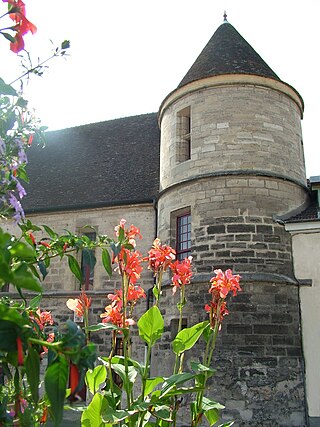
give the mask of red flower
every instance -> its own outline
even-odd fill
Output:
[[[29,236],[34,246],[36,246],[36,240],[33,234],[32,234],[30,231]]]
[[[142,238],[140,231],[141,230],[133,225],[130,226],[129,230],[125,229],[126,220],[121,218],[120,223],[120,224],[115,227],[115,233],[118,238],[120,234],[120,229],[124,229],[124,234],[130,245],[131,244],[135,248],[136,244],[135,238],[137,237]]]
[[[103,319],[102,322],[105,323],[111,323],[119,327],[119,328],[123,328],[123,315],[118,305],[112,304],[105,307],[105,312],[99,315]],[[136,322],[131,318],[126,318],[125,327],[132,325]]]
[[[48,248],[52,247],[50,245],[50,244],[44,241],[41,241],[38,243]]]
[[[148,263],[148,268],[154,272],[155,274],[161,270],[165,271],[175,258],[175,250],[169,246],[165,245],[161,245],[161,242],[159,238],[156,238],[153,243],[152,248],[148,251],[149,257],[147,258],[149,265]]]
[[[117,258],[119,265],[119,270],[128,276],[129,283],[135,284],[141,273],[143,269],[141,265],[143,260],[139,251],[131,252],[128,249],[122,248],[122,249]]]
[[[67,241],[63,246],[63,252],[65,252],[69,245]]]
[[[30,318],[36,322],[41,330],[43,330],[45,326],[52,325],[54,324],[53,318],[51,312],[47,311],[41,311],[39,308],[36,312],[36,316],[32,313],[30,314]]]
[[[218,269],[213,271],[217,276],[210,279],[211,285],[209,292],[212,293],[218,292],[221,298],[226,298],[227,294],[232,290],[234,297],[238,291],[242,291],[239,283],[240,279],[240,275],[233,275],[231,269],[226,270],[224,274],[221,269]]]
[[[213,319],[216,319],[217,315],[217,311],[218,305],[217,301],[211,301],[210,303],[205,305],[205,311],[212,313],[210,317]],[[219,322],[220,324],[222,321],[224,316],[228,315],[229,313],[226,306],[226,301],[223,301],[220,306],[220,312],[219,319],[217,319]]]
[[[71,362],[70,363],[70,368],[69,383],[71,391],[71,394],[73,394],[77,388],[79,383],[79,376],[80,378],[78,367]]]
[[[185,285],[190,284],[190,281],[192,276],[191,265],[192,258],[191,256],[187,258],[186,258],[181,261],[178,260],[169,266],[173,273],[172,281],[173,289],[173,294],[175,294],[176,290],[182,286],[180,285]]]
[[[66,303],[67,307],[71,310],[75,312],[77,316],[82,317],[80,316],[84,316],[85,310],[88,310],[91,304],[92,300],[92,298],[88,297],[83,290],[82,292],[79,297],[80,298],[73,299],[69,299]]]
[[[24,364],[24,357],[23,346],[22,342],[21,337],[18,336],[16,339],[17,348],[18,362],[18,366],[23,366]]]
[[[14,37],[15,41],[14,43],[12,42],[10,42],[10,50],[15,53],[17,53],[24,49],[24,41],[22,35],[18,32],[17,32]]]

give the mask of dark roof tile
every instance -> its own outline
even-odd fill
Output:
[[[225,74],[250,74],[273,78],[273,79],[280,80],[279,78],[260,56],[242,36],[238,32],[230,23],[226,22],[220,25],[194,63],[178,86],[181,87],[193,81],[202,79],[208,77]]]

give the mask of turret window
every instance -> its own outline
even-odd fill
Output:
[[[178,163],[183,162],[191,158],[191,110],[190,106],[185,108],[177,113],[177,142],[176,159]]]
[[[177,217],[177,226],[176,249],[176,255],[178,260],[182,260],[187,257],[191,255],[191,216],[190,212],[185,214]]]

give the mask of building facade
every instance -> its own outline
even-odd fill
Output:
[[[112,234],[114,225],[123,217],[140,228],[144,238],[139,249],[146,253],[156,235],[164,242],[176,247],[180,258],[192,254],[194,263],[194,278],[188,290],[188,314],[184,320],[186,326],[205,319],[204,305],[206,300],[209,281],[215,268],[231,268],[242,277],[243,292],[230,302],[230,316],[224,321],[214,362],[218,371],[210,385],[210,395],[226,405],[223,420],[235,419],[237,426],[311,426],[320,415],[318,382],[312,380],[312,369],[306,382],[301,331],[309,337],[304,340],[308,368],[315,364],[311,335],[312,315],[302,323],[300,306],[307,307],[312,302],[305,286],[307,279],[317,279],[317,266],[312,274],[299,268],[303,263],[304,251],[297,235],[291,233],[290,220],[309,206],[312,200],[305,172],[301,127],[303,100],[297,91],[278,77],[232,25],[225,21],[217,30],[178,86],[163,101],[157,114],[150,114],[88,125],[48,133],[46,147],[42,150],[35,146],[30,150],[29,161],[30,183],[24,207],[33,222],[48,225],[59,232],[69,228],[72,232],[89,233],[94,226],[100,234]],[[44,282],[44,304],[62,321],[70,316],[64,302],[66,298],[78,292],[78,285],[63,262],[54,264]],[[171,361],[168,348],[177,315],[170,287],[164,289],[164,307],[167,323],[163,340],[156,347],[153,358],[165,361],[152,369],[164,375]],[[114,289],[116,282],[108,279],[99,260],[92,274],[89,291],[93,298],[92,318],[96,320],[106,304],[105,294]],[[96,337],[101,351],[107,351],[110,345],[104,338]],[[152,285],[152,277],[147,271],[141,280],[147,289]],[[137,344],[137,354],[142,357],[144,347]],[[308,234],[305,241],[307,247],[313,237]]]

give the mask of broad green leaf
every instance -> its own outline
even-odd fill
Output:
[[[18,242],[15,242],[9,250],[12,256],[15,257],[24,258],[22,259],[29,258],[35,258],[36,255],[33,247],[27,243],[21,242],[22,241]]]
[[[113,424],[117,424],[121,421],[133,415],[139,411],[137,410],[116,410],[109,406],[107,406],[102,415],[102,420],[105,422],[109,422]]]
[[[69,254],[67,254],[68,260],[68,264],[71,271],[79,281],[80,282],[82,282],[82,276],[81,269],[78,262],[75,257]]]
[[[29,303],[29,308],[34,309],[38,308],[40,304],[42,298],[42,294],[38,295],[32,299]]]
[[[28,268],[27,264],[23,262],[18,267],[11,275],[11,283],[17,287],[20,288],[31,290],[37,292],[42,292],[42,288],[40,283],[38,279],[34,276]]]
[[[145,395],[147,395],[152,392],[155,387],[159,384],[164,381],[164,378],[162,377],[157,377],[153,378],[150,378],[146,380],[145,391]]]
[[[18,95],[15,89],[11,86],[5,83],[3,79],[1,77],[0,80],[0,94],[3,95],[7,95],[16,96]]]
[[[194,372],[198,372],[202,373],[203,372],[207,372],[211,373],[211,375],[215,373],[216,371],[216,370],[210,367],[208,367],[200,363],[196,362],[191,362],[190,364],[191,368]]]
[[[112,267],[111,258],[109,253],[107,249],[103,248],[102,251],[102,259],[103,265],[106,271],[110,278],[112,275]]]
[[[91,393],[94,394],[98,391],[100,385],[106,381],[107,374],[106,367],[103,365],[98,365],[92,370],[88,370],[85,377],[86,383]]]
[[[138,322],[139,334],[142,339],[148,344],[152,346],[157,340],[161,338],[163,332],[164,326],[164,321],[159,309],[157,306],[153,306],[146,312],[141,316]]]
[[[90,271],[92,271],[93,270],[96,263],[96,258],[92,249],[85,248],[82,250],[82,254],[84,265],[88,265],[90,267]]]
[[[178,333],[172,344],[174,353],[179,355],[185,351],[188,350],[194,346],[203,332],[205,328],[207,328],[210,322],[206,321],[197,324],[189,328],[185,328]]]
[[[58,234],[52,230],[49,226],[45,225],[42,225],[42,226],[47,233],[51,239],[56,240],[58,238]]]
[[[45,390],[51,405],[52,412],[54,417],[54,425],[59,426],[62,420],[63,416],[63,410],[66,392],[67,383],[68,377],[69,366],[67,361],[63,356],[59,356],[46,370],[44,384],[45,382]]]
[[[40,371],[40,356],[38,351],[31,346],[28,346],[28,354],[25,360],[26,373],[32,397],[35,403],[37,404],[39,397],[39,393]]]
[[[204,414],[207,419],[209,423],[210,427],[214,425],[220,418],[219,411],[216,409],[211,409],[205,412],[204,413]]]
[[[101,415],[106,409],[108,404],[106,398],[99,393],[96,393],[93,398],[88,407],[83,413],[81,419],[81,427],[105,427],[106,425],[102,420]]]
[[[166,421],[173,421],[172,418],[172,413],[169,406],[163,405],[159,405],[161,406],[156,405],[153,412],[156,417]]]
[[[0,351],[3,352],[13,352],[17,350],[16,340],[17,336],[17,327],[15,323],[6,320],[0,319]],[[1,318],[1,314],[0,312],[0,316]]]
[[[127,383],[129,387],[132,388],[138,373],[134,366],[128,366],[128,379],[125,370],[125,366],[121,364],[116,364],[112,363],[112,369],[120,376],[125,386]]]
[[[163,396],[167,394],[172,388],[176,386],[192,379],[196,376],[195,375],[190,373],[179,373],[171,376],[172,377],[167,378],[163,385],[163,387],[161,391],[161,396]]]
[[[202,402],[202,409],[203,411],[207,411],[213,409],[224,409],[225,407],[221,404],[206,397],[203,397]]]

